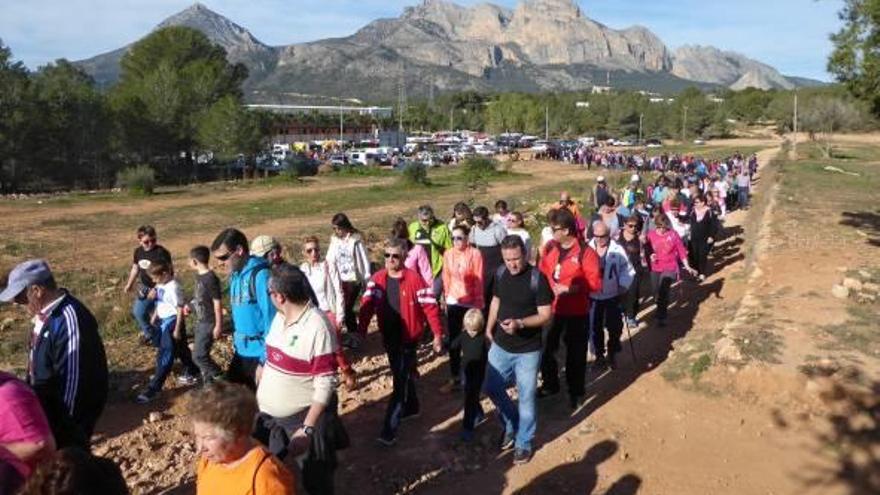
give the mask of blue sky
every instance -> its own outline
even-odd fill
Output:
[[[703,44],[736,51],[774,66],[785,74],[831,80],[824,67],[832,47],[827,36],[841,27],[836,14],[844,0],[594,0],[578,2],[586,16],[615,28],[639,24],[651,28],[671,49],[684,44]],[[12,49],[14,56],[33,68],[58,58],[81,59],[120,47],[143,36],[166,17],[191,5],[189,0],[0,0],[0,38]],[[202,0],[204,4],[248,29],[264,43],[276,45],[350,34],[373,19],[398,16],[405,6],[417,4],[420,0],[230,0]],[[518,0],[498,0],[490,3],[514,7]],[[479,1],[458,0],[458,4],[475,4]]]

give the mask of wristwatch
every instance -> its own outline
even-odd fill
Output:
[[[315,431],[313,426],[303,425],[301,429],[306,436],[311,437],[314,435],[314,431]]]

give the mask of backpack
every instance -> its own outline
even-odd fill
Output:
[[[533,294],[537,294],[541,272],[537,267],[532,267],[532,271],[530,275],[530,289]],[[503,276],[507,271],[506,266],[503,264],[497,268],[495,276],[495,281],[500,281]]]
[[[257,304],[256,293],[256,278],[258,273],[264,270],[268,270],[270,266],[263,266],[251,271],[250,276],[248,290],[248,299],[244,304]]]

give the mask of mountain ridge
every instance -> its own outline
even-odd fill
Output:
[[[250,71],[244,88],[247,100],[284,103],[287,93],[313,93],[325,96],[386,100],[396,97],[400,81],[405,81],[411,96],[425,96],[436,91],[571,91],[604,85],[607,77],[613,76],[611,86],[671,93],[691,85],[740,89],[748,87],[788,89],[813,82],[802,78],[787,78],[772,67],[738,53],[697,45],[687,45],[672,52],[649,28],[635,25],[618,31],[585,16],[574,0],[523,0],[513,9],[485,3],[465,7],[446,0],[425,0],[417,5],[405,7],[400,17],[375,19],[349,36],[276,46],[267,46],[246,29],[199,2],[163,20],[155,29],[170,26],[185,26],[199,30],[227,50],[229,61],[243,63]],[[119,62],[131,45],[77,62],[103,86],[110,86],[119,76]]]

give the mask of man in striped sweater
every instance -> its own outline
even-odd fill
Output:
[[[30,260],[17,265],[9,275],[6,288],[0,294],[0,301],[23,305],[33,317],[34,326],[30,341],[28,361],[28,381],[36,393],[46,414],[58,447],[78,446],[88,448],[95,425],[105,405],[108,391],[108,376],[106,355],[95,317],[83,304],[64,289],[57,287],[53,274],[44,260]]]
[[[414,378],[417,362],[417,346],[427,320],[434,335],[433,344],[434,351],[438,353],[442,350],[442,326],[439,310],[434,293],[418,273],[404,267],[407,250],[403,239],[391,238],[384,245],[385,268],[375,273],[371,278],[362,297],[359,318],[359,332],[364,337],[370,322],[375,314],[382,336],[393,378],[393,392],[387,408],[382,430],[378,440],[388,447],[396,443],[396,432],[401,420],[416,417],[420,412]]]

